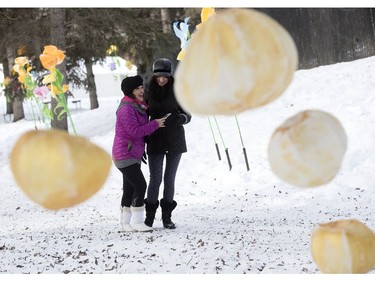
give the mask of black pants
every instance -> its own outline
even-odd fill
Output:
[[[169,153],[165,154],[148,154],[148,162],[150,174],[150,180],[147,192],[147,201],[153,205],[158,200],[160,184],[164,181],[163,198],[168,202],[172,202],[174,198],[175,188],[175,179],[178,167],[181,159],[182,153]],[[163,166],[164,158],[166,158],[166,164],[163,178]]]
[[[129,207],[131,206],[136,207],[140,207],[144,205],[144,200],[147,184],[141,169],[141,164],[134,164],[124,168],[119,168],[119,169],[123,175],[123,194],[121,202],[121,206]]]

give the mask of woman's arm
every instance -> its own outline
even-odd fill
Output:
[[[145,137],[143,136],[149,135],[156,131],[159,127],[159,124],[157,120],[153,120],[144,124],[139,124],[137,117],[137,113],[135,107],[134,109],[131,105],[127,105],[122,108],[122,110],[117,114],[120,114],[119,118],[120,117],[122,121],[123,126],[129,134],[133,137]]]

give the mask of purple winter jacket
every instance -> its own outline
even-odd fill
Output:
[[[115,129],[115,135],[112,150],[112,156],[113,160],[121,160],[132,159],[141,160],[145,149],[145,144],[144,137],[151,134],[159,128],[157,121],[153,120],[149,122],[147,114],[136,101],[125,96],[123,100],[127,102],[118,110],[117,115]],[[139,112],[143,111],[143,113]]]

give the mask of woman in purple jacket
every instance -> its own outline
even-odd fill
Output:
[[[153,229],[144,224],[144,197],[147,186],[144,176],[141,169],[141,162],[145,149],[144,137],[153,133],[160,127],[164,127],[165,118],[148,121],[147,106],[144,102],[144,92],[143,79],[138,75],[133,77],[126,77],[121,84],[121,89],[125,96],[122,100],[116,112],[116,118],[115,133],[112,151],[112,156],[114,164],[121,172],[123,176],[123,193],[121,203],[121,223],[123,231],[152,231]],[[129,223],[132,219],[132,224]]]

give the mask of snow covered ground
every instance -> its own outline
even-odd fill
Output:
[[[288,90],[278,99],[269,105],[237,115],[250,165],[250,172],[246,168],[235,116],[216,116],[226,146],[229,152],[233,168],[229,171],[222,143],[215,122],[210,118],[223,160],[218,160],[207,116],[194,115],[191,123],[185,126],[189,152],[183,155],[176,182],[176,200],[178,204],[172,219],[177,225],[176,230],[167,230],[162,227],[159,208],[154,233],[119,233],[119,209],[121,194],[121,173],[113,166],[106,182],[100,191],[87,201],[75,207],[58,211],[49,211],[30,201],[15,183],[9,165],[9,154],[15,142],[21,134],[35,127],[28,113],[27,119],[14,123],[4,122],[3,114],[0,121],[0,226],[0,273],[163,273],[276,274],[320,274],[310,255],[310,233],[318,223],[348,218],[357,218],[375,231],[375,124],[375,57],[350,62],[298,71]],[[271,134],[285,119],[304,109],[320,109],[335,115],[345,128],[348,138],[348,148],[340,171],[334,180],[323,186],[310,189],[297,188],[281,181],[271,172],[267,158],[267,148]],[[114,134],[115,113],[120,96],[99,98],[100,109],[90,110],[88,98],[83,98],[81,110],[70,104],[73,117],[78,134],[87,137],[110,153]],[[144,173],[148,180],[148,166],[142,165]],[[0,97],[2,114],[4,112],[4,97]],[[375,274],[375,269],[368,274]],[[39,124],[41,130],[45,125]]]

